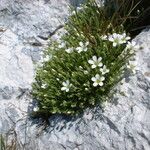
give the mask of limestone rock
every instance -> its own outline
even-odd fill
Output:
[[[63,24],[68,15],[68,4],[78,5],[78,3],[82,1],[56,0],[25,0],[1,0],[0,3],[0,82],[0,102],[1,106],[0,113],[0,133],[6,134],[7,133],[15,139],[19,150],[102,150],[150,150],[150,67],[150,30],[148,29],[144,31],[134,39],[142,48],[137,51],[135,58],[137,62],[136,74],[132,76],[128,76],[124,84],[119,86],[118,91],[111,102],[106,103],[103,111],[99,108],[85,111],[83,116],[76,118],[67,118],[63,116],[53,116],[49,118],[50,125],[47,127],[45,123],[40,120],[33,120],[27,116],[33,110],[32,99],[30,96],[31,84],[34,78],[34,63],[40,61],[40,51],[45,48],[47,41],[38,36],[48,37],[49,33],[54,31],[58,26]]]

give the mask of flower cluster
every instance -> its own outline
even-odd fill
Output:
[[[130,54],[132,54],[139,48],[139,44],[138,46],[135,41],[129,41],[130,39],[130,37],[126,35],[126,33],[121,34],[115,33],[107,35],[102,35],[101,38],[102,40],[106,40],[113,43],[113,47],[115,47],[122,44],[126,44],[126,47],[123,52],[124,53],[128,51],[129,51]],[[104,85],[105,77],[106,79],[105,74],[109,73],[110,70],[106,67],[106,65],[102,63],[102,57],[98,57],[94,55],[91,59],[88,60],[88,64],[92,65],[91,66],[91,69],[94,69],[99,68],[99,72],[97,72],[97,74],[90,79],[93,81],[93,85],[94,87],[98,86],[102,86]],[[89,42],[83,42],[81,41],[77,44],[80,45],[75,48],[76,47],[67,47],[66,42],[62,41],[59,41],[58,43],[58,47],[59,49],[63,49],[68,53],[76,52],[78,53],[85,52],[88,50]],[[73,86],[68,79],[66,81],[62,82],[62,86],[61,90],[67,92],[69,92],[70,88]],[[136,72],[134,70],[135,66],[131,65],[130,60],[127,66],[128,69],[132,70],[132,72]],[[43,56],[45,57],[41,60],[45,62],[46,62],[50,60],[50,56]],[[46,88],[46,84],[42,84],[41,88],[45,89]],[[83,70],[84,74],[88,74],[88,72],[87,70]],[[78,67],[81,68],[82,68],[82,66]]]
[[[75,48],[71,47],[65,49],[65,50],[67,53],[71,53],[75,51],[78,53],[85,52],[89,49],[88,48],[89,42],[88,41],[84,43],[80,41],[79,44],[79,46]],[[69,91],[72,86],[72,85],[69,80],[67,80],[61,84],[64,86],[61,88],[62,91],[69,92]],[[65,43],[63,42],[61,43],[60,44],[58,47],[60,48],[64,48],[67,47]],[[85,74],[87,74],[87,71],[84,71]]]
[[[112,34],[107,36],[105,35],[101,36],[102,41],[103,40],[107,40],[113,43],[113,47],[115,47],[122,44],[126,43],[127,41],[131,39],[130,37],[126,35],[126,33],[121,34],[115,33]]]
[[[126,33],[121,34],[113,33],[113,34],[106,36],[108,35],[104,35],[100,37],[102,38],[100,39],[109,41],[113,43],[113,47],[115,47],[122,44],[126,44],[126,48],[125,48],[124,52],[128,50],[131,54],[135,52],[135,50],[139,48],[139,46],[135,43],[137,42],[131,41],[130,43],[130,37],[126,35]],[[104,84],[105,78],[105,74],[109,73],[110,70],[102,63],[102,57],[98,57],[94,55],[91,59],[88,60],[88,62],[91,66],[92,69],[99,68],[99,72],[93,77],[90,79],[93,81],[93,85],[94,87],[99,86],[103,86]],[[73,47],[67,48],[64,50],[68,53],[72,53],[74,51],[78,52],[76,53],[86,52],[88,49],[89,42],[84,42],[84,43],[80,41],[78,45],[79,45],[78,47],[74,48]],[[60,89],[63,91],[69,92],[69,90],[72,86],[72,84],[68,80],[62,83],[63,87]],[[133,67],[130,62],[129,62],[127,66],[128,69],[132,69],[132,72],[135,72]],[[63,42],[59,47],[59,48],[63,48],[67,46]],[[86,74],[89,72],[84,70],[84,74]],[[78,68],[82,68],[82,66],[81,66]]]
[[[103,65],[102,61],[102,57],[93,56],[92,59],[88,60],[88,63],[91,64],[91,68],[93,69],[97,67],[99,67],[99,71],[98,73],[100,74],[97,74],[93,77],[90,79],[94,82],[93,85],[94,87],[99,86],[97,85],[102,86],[103,86],[104,83],[103,83],[105,79],[104,75],[107,73],[109,73],[109,69],[107,69],[106,65]],[[62,83],[63,87],[61,89],[62,91],[69,92],[69,91],[72,86],[72,85],[69,81],[68,79],[67,81],[66,81]],[[89,72],[85,71],[83,72],[86,74]],[[79,68],[83,69],[81,65]]]
[[[130,37],[125,34],[127,33],[120,34],[114,33],[108,37],[108,40],[112,42],[113,42],[113,46],[116,47],[118,45],[120,45],[126,43],[129,39],[130,41]]]
[[[132,55],[141,47],[134,41],[130,41],[132,42],[128,41],[125,49],[123,52],[124,53],[128,53]],[[131,58],[130,59],[126,66],[129,71],[134,74],[136,73],[136,69],[137,63],[134,59],[134,56]]]
[[[104,74],[109,73],[109,69],[107,69],[105,65],[102,65],[104,64],[100,61],[102,61],[102,57],[97,58],[97,56],[93,56],[92,59],[88,60],[88,63],[91,64],[91,68],[93,69],[97,67],[101,68],[99,70],[100,73],[101,73],[101,77],[100,74],[98,74],[94,75],[96,76],[91,78],[91,80],[94,82],[93,85],[95,87],[99,85],[99,86],[103,86],[103,82],[105,79],[106,78],[102,75],[106,75]]]
[[[131,42],[128,40],[132,39],[130,37],[125,34],[127,33],[120,34],[114,33],[107,36],[108,35],[102,35],[101,38],[103,40],[107,40],[113,43],[113,47],[120,46],[118,45],[125,44],[126,46],[123,52],[122,51],[122,56],[123,56],[128,53],[131,55],[135,53],[140,47],[135,41],[131,41]],[[131,61],[129,60],[128,64],[126,65],[129,70],[135,74],[135,62],[134,65],[131,65],[134,63],[130,63],[134,61]]]
[[[88,41],[84,43],[81,41],[80,41],[78,45],[79,45],[79,46],[75,48],[71,47],[66,48],[67,47],[65,42],[60,42],[58,46],[58,48],[65,48],[65,50],[67,53],[72,53],[74,51],[79,52],[77,53],[86,52],[88,49],[89,42]]]

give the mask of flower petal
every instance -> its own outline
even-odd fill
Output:
[[[66,85],[69,85],[70,83],[68,79],[66,82]]]
[[[99,84],[95,82],[93,84],[94,88],[95,87]]]
[[[94,63],[92,66],[92,69],[96,68],[96,65]]]
[[[99,85],[102,86],[103,86],[103,82],[100,82]]]
[[[87,51],[87,48],[85,46],[84,51]]]
[[[100,79],[102,81],[106,80],[104,79],[106,78],[102,76]]]
[[[114,40],[110,35],[109,40],[109,41],[113,42]]]
[[[113,43],[113,46],[116,47],[117,45],[117,43]]]
[[[100,62],[98,65],[100,67],[104,66],[102,65],[104,64]]]
[[[109,73],[110,70],[108,69],[107,68],[106,73]]]
[[[91,60],[88,60],[89,65],[90,64],[94,64],[93,60],[89,59]]]
[[[61,90],[64,91],[66,90],[66,87],[62,87]]]
[[[102,58],[103,57],[99,57],[98,60],[98,62],[101,62]]]
[[[104,64],[103,69],[106,69],[106,65],[105,66]]]
[[[97,57],[95,56],[94,56],[91,58],[95,61],[97,61]]]
[[[97,78],[93,77],[90,79],[94,82],[97,80],[95,79]]]
[[[85,46],[88,46],[89,44],[88,40],[85,44]]]
[[[79,42],[79,44],[82,48],[84,46],[83,42]]]
[[[69,92],[69,88],[66,88],[66,92]]]
[[[66,86],[66,82],[63,82],[62,85],[65,86]]]
[[[100,79],[100,75],[98,74],[95,75],[96,79]]]
[[[69,48],[65,50],[68,54],[69,53],[73,52],[73,48]]]

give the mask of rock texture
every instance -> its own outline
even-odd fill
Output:
[[[49,119],[50,125],[46,127],[45,123],[39,120],[33,120],[28,117],[29,113],[33,108],[32,100],[30,96],[31,84],[33,80],[34,72],[34,63],[39,61],[40,57],[40,52],[47,45],[47,41],[40,38],[41,36],[47,38],[49,34],[55,30],[58,26],[63,24],[68,14],[68,9],[67,5],[71,3],[75,5],[82,1],[52,0],[14,0],[0,0],[0,81],[0,103],[1,107],[0,112],[0,133],[6,134],[10,142],[13,141],[18,150],[99,150],[150,150],[150,67],[150,30],[145,30],[134,39],[143,47],[138,50],[135,57],[137,62],[136,73],[134,76],[127,76],[125,82],[119,86],[115,96],[111,102],[105,104],[104,110],[97,108],[93,110],[87,110],[82,117],[74,118],[67,118],[63,116],[54,116]]]

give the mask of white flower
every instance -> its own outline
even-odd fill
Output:
[[[102,35],[101,38],[103,40],[107,40],[108,36],[107,38],[107,35]]]
[[[135,61],[129,61],[128,66],[127,64],[127,68],[131,71],[132,71],[133,74],[137,73],[136,72],[136,68],[135,70],[136,65],[137,65]]]
[[[79,11],[83,9],[82,5],[81,4],[80,6],[76,8],[78,12]]]
[[[73,48],[69,48],[65,50],[67,53],[72,53],[73,52]]]
[[[42,84],[41,88],[45,89],[47,85],[48,84]]]
[[[122,35],[121,33],[121,37],[122,43],[126,43],[127,41],[131,39],[130,37],[125,34],[127,33],[123,33]]]
[[[67,45],[66,44],[65,42],[61,42],[58,46],[58,48],[63,48]]]
[[[50,56],[49,55],[45,55],[47,56],[43,58],[43,62],[44,60],[45,62],[50,60]]]
[[[81,53],[83,51],[82,47],[77,47],[76,49],[78,53]]]
[[[113,42],[113,46],[116,47],[118,45],[126,43],[130,38],[131,37],[126,36],[126,33],[120,34],[114,33],[111,35],[109,35],[108,40],[112,42]]]
[[[90,79],[94,82],[93,85],[95,87],[99,85],[99,86],[103,86],[103,81],[106,79],[104,77],[99,75],[100,74],[96,74],[95,77],[93,77]]]
[[[113,42],[113,46],[116,47],[118,44],[119,46],[120,40],[120,38],[118,34],[114,33],[114,34],[109,36],[108,39],[109,41]]]
[[[88,40],[85,44],[85,46],[88,46],[89,44]]]
[[[84,74],[88,74],[88,71],[86,70],[85,69]]]
[[[79,5],[81,6],[79,6],[74,10],[71,12],[71,15],[74,15],[80,11],[83,10],[83,6]]]
[[[137,44],[136,43],[135,41],[131,41],[133,42],[128,42],[125,49],[127,49],[125,50],[129,49],[131,54],[135,52],[136,50],[140,48],[141,47]]]
[[[61,84],[64,86],[60,89],[63,91],[69,92],[69,90],[72,85],[72,83],[71,85],[68,79],[67,81],[66,81]]]
[[[39,110],[38,106],[37,106],[33,108],[33,111],[36,112]]]
[[[83,43],[84,42],[79,42],[79,47],[76,48],[77,52],[80,53],[83,51],[87,51],[87,47],[89,44],[89,42]]]
[[[102,74],[103,75],[107,73],[109,73],[109,68],[108,70],[104,64],[103,68],[100,68],[100,70]]]
[[[96,6],[100,7],[104,6],[104,1],[96,1]]]
[[[93,56],[92,59],[88,60],[88,63],[92,65],[92,68],[101,67],[103,66],[102,61],[101,63],[102,57],[97,58],[96,56]]]

